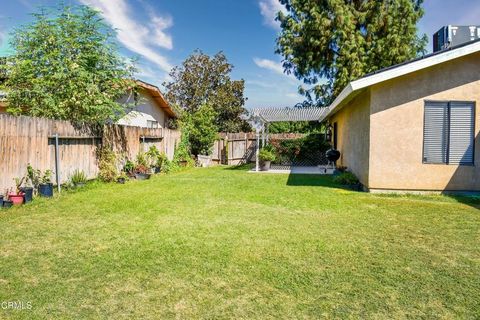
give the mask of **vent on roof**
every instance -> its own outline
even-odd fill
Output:
[[[479,39],[480,39],[480,26],[455,26],[449,25],[443,27],[433,35],[433,52],[436,52],[465,43]]]

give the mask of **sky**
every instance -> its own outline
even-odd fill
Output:
[[[284,74],[281,64],[281,56],[275,54],[275,40],[280,29],[274,18],[277,11],[284,10],[277,0],[63,0],[67,4],[81,4],[88,5],[100,10],[104,19],[117,30],[117,39],[121,47],[121,55],[138,58],[139,73],[137,77],[160,87],[163,82],[168,79],[168,73],[173,66],[178,65],[196,49],[200,49],[210,55],[223,51],[234,67],[232,79],[245,79],[245,95],[248,99],[246,103],[246,107],[274,107],[291,106],[303,100],[297,91],[301,83],[291,75]],[[430,40],[432,34],[444,25],[480,25],[480,0],[424,0],[425,14],[418,26],[420,34],[426,33]],[[12,54],[12,50],[8,44],[10,32],[16,27],[31,22],[31,12],[36,12],[40,6],[51,6],[57,4],[58,0],[0,0],[0,55]],[[427,49],[431,52],[431,43]]]

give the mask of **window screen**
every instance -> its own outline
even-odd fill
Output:
[[[429,101],[425,103],[424,124],[424,128],[423,163],[436,163],[464,165],[473,164],[474,160],[474,104],[470,102],[435,102]]]

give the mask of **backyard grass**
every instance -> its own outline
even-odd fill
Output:
[[[122,185],[92,184],[79,191],[68,192],[49,200],[42,199],[18,209],[0,211],[0,302],[12,301],[31,302],[31,309],[15,310],[0,308],[0,319],[66,319],[233,318],[237,319],[282,318],[480,318],[480,217],[477,199],[458,199],[442,196],[388,196],[354,192],[335,187],[329,177],[256,174],[230,168],[191,169],[191,170]]]

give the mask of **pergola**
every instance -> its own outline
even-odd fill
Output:
[[[329,109],[328,107],[304,107],[296,108],[287,107],[283,108],[255,108],[251,109],[245,119],[250,122],[256,131],[256,171],[259,171],[259,161],[260,135],[263,147],[268,142],[269,138],[269,132],[268,127],[270,123],[277,122],[284,122],[288,121],[292,122],[307,121],[323,121],[328,113]]]

